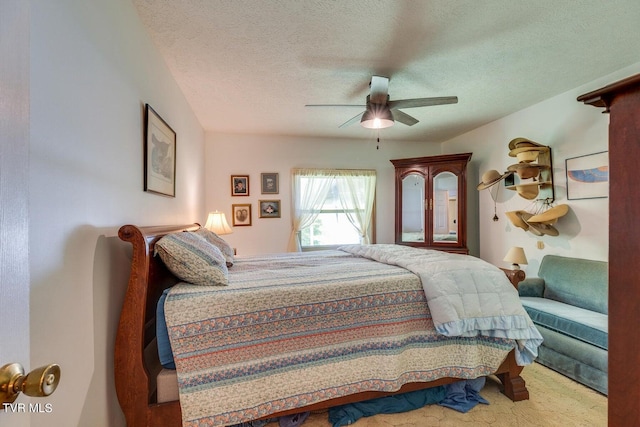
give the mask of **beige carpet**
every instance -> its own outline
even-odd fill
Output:
[[[477,406],[469,412],[464,414],[436,405],[430,405],[414,411],[391,415],[379,415],[361,419],[351,426],[358,427],[412,427],[435,426],[474,426],[508,427],[535,426],[590,427],[607,426],[607,397],[538,364],[534,364],[525,368],[522,375],[530,393],[530,401],[513,402],[500,393],[497,379],[488,381],[481,394],[491,404]],[[327,413],[313,413],[304,423],[302,427],[330,427]],[[277,427],[278,423],[270,423],[267,427]]]

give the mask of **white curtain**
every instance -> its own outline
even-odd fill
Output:
[[[300,242],[298,238],[298,233],[303,229],[310,226],[316,219],[326,199],[333,180],[333,175],[330,171],[327,175],[327,170],[315,169],[294,169],[292,172],[292,179],[293,209],[292,216],[293,220],[292,231],[289,242],[288,251],[301,251]]]
[[[298,237],[300,231],[312,225],[320,212],[327,198],[333,182],[337,182],[341,206],[350,222],[359,233],[361,244],[370,243],[371,227],[375,197],[376,174],[375,170],[309,169],[296,169],[292,170],[293,217],[292,231],[288,247],[288,251],[301,251],[300,241]]]
[[[376,176],[376,172],[372,170],[340,170],[337,174],[336,179],[338,186],[341,204],[348,219],[358,232],[360,236],[360,240],[361,244],[370,244],[371,227],[375,197]]]

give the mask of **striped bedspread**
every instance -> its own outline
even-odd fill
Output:
[[[516,344],[513,340],[489,337],[446,337],[436,333],[420,280],[416,275],[402,268],[377,262],[340,251],[324,251],[237,259],[229,274],[229,287],[208,287],[180,284],[170,291],[165,304],[165,314],[176,365],[184,426],[226,426],[267,416],[273,413],[363,391],[395,391],[407,382],[430,381],[444,377],[474,378],[494,372]]]

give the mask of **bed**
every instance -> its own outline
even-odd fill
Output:
[[[183,425],[183,411],[179,400],[158,402],[158,378],[176,376],[162,367],[159,360],[156,333],[156,317],[157,303],[167,288],[180,288],[180,281],[170,273],[159,257],[154,257],[154,245],[159,239],[168,234],[184,231],[196,231],[199,227],[198,223],[178,226],[142,227],[127,225],[120,228],[119,237],[133,246],[130,276],[118,328],[115,347],[115,382],[118,399],[129,426],[177,427]],[[342,404],[370,399],[375,397],[433,387],[450,383],[465,377],[458,372],[452,371],[452,376],[437,376],[432,379],[427,375],[405,375],[401,381],[384,382],[371,385],[371,381],[360,382],[354,386],[350,377],[349,384],[334,384],[326,389],[331,391],[320,396],[316,393],[313,398],[281,399],[262,406],[251,403],[252,418],[271,418],[307,411],[319,410]],[[510,349],[492,373],[502,382],[504,394],[514,401],[529,399],[529,395],[524,382],[520,375],[523,368],[516,363],[516,352]],[[190,424],[186,420],[184,425],[228,425],[247,420],[245,411],[229,411],[222,417],[207,418]],[[496,343],[491,342],[484,347],[505,345],[504,340],[497,339]]]

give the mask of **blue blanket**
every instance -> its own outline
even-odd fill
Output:
[[[333,427],[338,427],[352,424],[360,418],[381,414],[401,413],[420,408],[427,405],[437,403],[443,400],[446,395],[445,386],[439,386],[437,387],[373,399],[365,401],[338,406],[329,409],[329,419]]]

